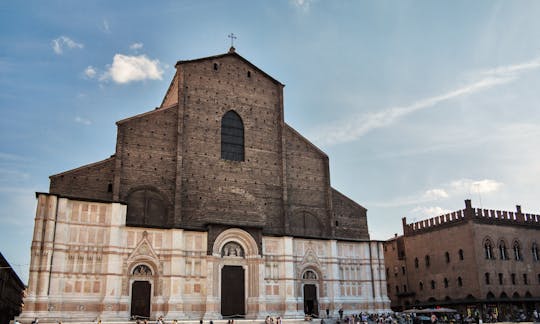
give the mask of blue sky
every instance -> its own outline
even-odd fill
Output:
[[[540,213],[540,154],[538,150],[540,141],[540,1],[349,1],[285,0],[281,1],[2,1],[0,7],[0,250],[26,283],[37,191],[48,191],[48,176],[108,157],[115,152],[116,121],[158,107],[173,75],[175,61],[225,53],[230,45],[227,34],[235,32],[237,52],[285,85],[285,120],[326,152],[330,158],[332,185],[367,208],[371,238],[384,240],[401,231],[401,217],[418,220],[464,207],[463,199],[471,198],[475,207],[510,210],[520,203],[525,212]]]

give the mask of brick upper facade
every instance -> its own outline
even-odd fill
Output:
[[[368,240],[366,209],[330,187],[329,157],[283,121],[283,85],[249,62],[232,49],[227,53],[211,57],[177,63],[174,77],[160,107],[148,112],[119,121],[115,154],[106,160],[51,176],[50,193],[71,197],[122,202],[128,205],[128,224],[138,226],[207,230],[211,227],[217,228],[240,225],[247,228],[257,229],[266,235],[286,235],[305,237],[352,240]],[[244,161],[232,161],[221,158],[221,127],[224,114],[232,110],[240,116],[244,129]]]

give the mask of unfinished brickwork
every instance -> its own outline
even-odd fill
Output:
[[[52,176],[49,193],[38,193],[28,292],[21,321],[26,324],[38,316],[43,323],[63,321],[123,320],[132,317],[204,320],[222,319],[229,316],[262,319],[268,315],[302,319],[306,314],[319,315],[330,309],[334,317],[341,308],[345,314],[388,311],[382,242],[369,241],[366,209],[330,187],[329,157],[283,121],[283,85],[231,50],[227,54],[176,63],[176,72],[160,107],[117,122],[116,152],[109,159]]]
[[[151,111],[116,122],[118,129],[116,151],[113,157],[100,163],[51,176],[51,193],[73,197],[107,200],[128,203],[128,223],[135,225],[140,221],[156,216],[156,210],[166,214],[142,224],[154,227],[205,229],[210,224],[237,225],[261,228],[265,234],[364,240],[369,239],[365,209],[331,188],[328,156],[283,121],[283,85],[231,50],[223,55],[176,63],[177,70],[161,106]],[[221,119],[230,110],[236,112],[243,121],[245,161],[230,161],[221,158]],[[153,210],[144,210],[145,204],[136,202],[150,195],[155,203]]]

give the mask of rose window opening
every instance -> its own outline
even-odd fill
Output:
[[[221,253],[222,257],[244,257],[244,251],[241,245],[235,242],[227,242],[223,247]]]

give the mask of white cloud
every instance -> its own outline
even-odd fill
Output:
[[[411,213],[418,216],[420,218],[432,217],[437,216],[443,215],[452,212],[449,210],[445,209],[438,206],[424,207],[419,206],[411,210]]]
[[[441,198],[445,198],[449,197],[448,193],[443,189],[429,189],[431,190],[427,190],[424,194],[424,198],[428,200],[433,200]]]
[[[479,180],[475,181],[470,179],[461,179],[450,182],[450,185],[455,192],[460,194],[469,193],[469,194],[474,193],[489,193],[497,191],[503,186],[503,183],[491,179],[487,179]]]
[[[305,11],[308,11],[310,7],[313,0],[291,0],[290,2],[296,7]]]
[[[99,79],[104,80],[112,79],[114,82],[122,84],[134,81],[139,81],[148,79],[153,80],[161,80],[163,72],[159,60],[151,60],[145,55],[135,56],[131,56],[120,54],[116,54],[113,59],[113,62],[108,71]]]
[[[389,126],[405,116],[418,111],[434,107],[440,103],[479,92],[493,87],[511,82],[518,78],[521,73],[540,68],[540,57],[533,60],[516,64],[494,68],[478,72],[474,75],[477,80],[455,89],[442,94],[418,100],[410,104],[403,106],[390,107],[376,112],[353,116],[346,121],[335,123],[326,127],[320,128],[314,137],[315,142],[330,145],[352,141],[375,129]]]
[[[81,43],[78,43],[66,36],[61,36],[51,41],[51,44],[53,49],[56,54],[61,55],[63,52],[64,48],[75,49],[73,48],[77,48],[81,49],[85,46]]]
[[[94,78],[97,74],[97,72],[95,68],[91,66],[89,66],[85,69],[84,74],[89,78]]]
[[[503,185],[503,183],[490,179],[477,180],[465,179],[458,179],[442,185],[443,188],[437,188],[425,190],[426,191],[407,196],[397,197],[391,200],[382,202],[377,202],[370,204],[379,207],[392,207],[422,204],[449,199],[453,197],[460,197],[469,196],[474,193],[490,193],[498,191]]]
[[[135,51],[139,50],[143,48],[144,44],[140,42],[137,42],[132,44],[128,47],[132,50],[136,50]]]
[[[84,124],[82,125],[87,125],[87,126],[92,124],[92,121],[81,117],[80,116],[76,116],[78,117],[75,117],[74,121],[77,123]]]

